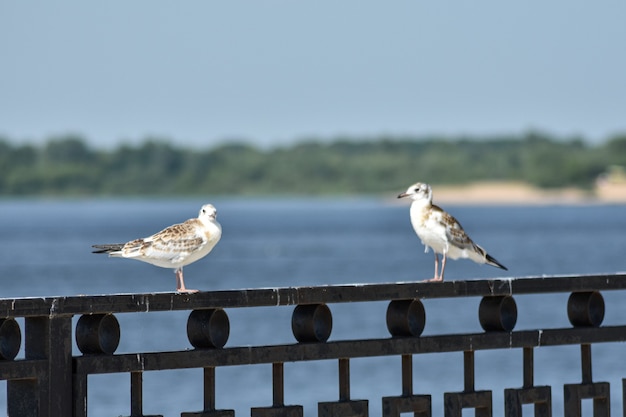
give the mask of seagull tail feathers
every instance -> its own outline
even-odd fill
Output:
[[[123,248],[124,244],[119,243],[121,244],[104,244],[92,245],[92,247],[97,250],[92,251],[92,253],[109,253],[121,250]]]
[[[490,255],[489,254],[485,254],[486,263],[489,265],[503,269],[508,271],[508,268],[507,268]]]

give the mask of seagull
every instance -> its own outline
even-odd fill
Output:
[[[220,224],[216,221],[217,211],[213,205],[207,204],[201,207],[198,217],[187,220],[182,223],[170,226],[151,236],[130,241],[126,243],[93,245],[94,253],[106,253],[110,256],[134,259],[165,268],[175,268],[177,292],[184,293],[193,293],[199,291],[185,288],[183,273],[183,266],[188,265],[206,256],[220,240],[222,231]]]
[[[432,204],[432,190],[430,185],[418,182],[412,185],[403,193],[399,194],[398,198],[410,197],[413,201],[410,208],[410,217],[412,225],[417,235],[425,246],[425,252],[432,248],[435,255],[435,267],[434,278],[427,281],[443,281],[446,259],[468,258],[479,264],[486,264],[506,270],[508,269],[487,253],[484,249],[473,242],[463,229],[459,222],[451,215],[436,205]],[[441,272],[438,276],[439,254],[442,254]]]

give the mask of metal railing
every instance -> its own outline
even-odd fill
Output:
[[[339,398],[335,401],[318,403],[318,416],[368,416],[369,400],[352,400],[350,393],[350,360],[354,358],[392,356],[402,358],[399,379],[402,389],[398,396],[381,398],[384,417],[410,413],[422,417],[431,415],[431,395],[418,395],[413,392],[412,355],[441,352],[463,352],[464,391],[444,393],[445,416],[461,416],[464,408],[473,408],[477,417],[492,416],[492,391],[475,389],[474,356],[476,351],[491,349],[519,349],[523,356],[521,388],[504,388],[505,416],[521,416],[523,404],[534,404],[535,416],[552,416],[552,386],[536,386],[534,382],[534,350],[542,346],[580,345],[581,384],[563,384],[564,412],[567,417],[580,416],[582,399],[593,399],[594,416],[610,416],[610,385],[605,382],[593,382],[591,352],[593,343],[626,341],[626,325],[602,326],[605,309],[602,291],[626,290],[626,274],[457,281],[438,283],[397,283],[219,291],[190,294],[166,293],[37,298],[0,299],[0,380],[7,380],[7,406],[9,416],[87,416],[88,375],[116,373],[130,374],[130,415],[143,416],[142,384],[144,372],[176,369],[199,368],[204,370],[203,385],[204,407],[202,411],[181,413],[183,417],[234,416],[234,410],[217,410],[215,406],[215,368],[237,365],[272,364],[272,407],[251,408],[252,417],[303,416],[303,406],[284,405],[284,363],[317,360],[334,360],[338,362]],[[120,338],[120,326],[114,314],[188,310],[187,335],[193,350],[115,354]],[[258,346],[226,347],[230,331],[227,309],[255,307],[261,306],[295,306],[292,316],[294,343]],[[372,339],[328,341],[332,328],[330,303],[389,301],[385,320],[390,337]],[[427,317],[421,299],[481,297],[478,314],[483,333],[421,336]],[[571,327],[514,331],[517,320],[516,295],[568,293],[567,312]],[[22,331],[15,318],[24,318],[24,358],[16,359],[22,343]],[[81,354],[74,357],[72,350],[74,339]],[[71,319],[79,315],[74,333]],[[626,405],[622,387],[622,404]]]

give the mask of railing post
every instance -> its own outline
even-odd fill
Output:
[[[589,384],[593,383],[592,372],[592,363],[591,344],[581,344],[581,362],[582,384]]]
[[[532,388],[534,385],[534,352],[532,347],[523,347],[523,388]]]
[[[350,401],[350,364],[349,359],[345,358],[341,358],[339,361],[339,401]]]
[[[203,370],[204,392],[203,396],[204,398],[204,410],[214,411],[216,406],[215,397],[215,367],[204,367]]]
[[[402,366],[401,370],[402,376],[402,395],[407,397],[413,395],[413,359],[412,355],[402,355],[401,359],[402,361]]]
[[[87,398],[88,376],[84,374],[75,374],[73,377],[73,417],[87,417]]]
[[[72,411],[72,384],[73,380],[72,371],[72,320],[71,316],[58,317],[46,318],[42,321],[47,325],[48,337],[45,343],[49,362],[48,367],[48,379],[43,386],[47,388],[48,394],[47,402],[48,406],[48,414],[50,417],[57,416],[71,415]],[[27,335],[26,343],[28,346],[29,340]],[[39,341],[35,342],[31,340],[31,343],[40,343]],[[47,415],[42,412],[42,416]]]
[[[7,382],[7,411],[10,416],[34,416],[45,417],[72,416],[72,329],[71,316],[52,316],[50,317],[26,317],[25,322],[25,359],[47,359],[47,368],[45,374],[39,375],[38,379],[11,380]]]
[[[592,373],[592,362],[591,343],[581,343],[581,366],[582,380],[580,384],[564,384],[564,411],[567,416],[578,417],[582,415],[581,403],[583,399],[589,398],[593,399],[593,411],[594,417],[610,416],[610,386],[608,382],[593,382]],[[599,291],[587,291],[585,292],[573,292],[568,299],[567,311],[570,322],[575,328],[598,328],[602,323],[605,312],[604,299]]]
[[[534,354],[533,347],[528,346],[523,348],[523,383],[522,388],[514,389],[512,388],[504,390],[505,404],[505,417],[522,417],[523,413],[522,408],[523,404],[534,404],[534,417],[552,417],[551,404],[551,386],[534,386]]]
[[[216,394],[215,390],[216,384],[216,368],[212,366],[207,366],[203,368],[203,393],[204,401],[203,399],[204,408],[202,411],[194,412],[182,412],[180,417],[234,417],[234,410],[216,410]]]
[[[382,397],[382,417],[399,417],[403,413],[412,413],[414,417],[431,417],[431,395],[413,395],[413,358],[411,354],[403,354],[401,360],[402,396],[394,397]]]
[[[274,363],[272,366],[273,403],[273,407],[279,407],[284,406],[284,365],[281,361],[280,363]]]
[[[468,393],[475,391],[475,376],[474,355],[474,351],[464,351],[464,392]]]
[[[131,403],[131,413],[130,417],[164,417],[159,415],[148,416],[143,414],[143,372],[138,371],[136,372],[131,372],[130,375]]]
[[[445,417],[461,417],[463,414],[462,410],[465,408],[474,408],[476,417],[492,417],[492,391],[475,391],[474,351],[464,351],[464,391],[459,393],[444,393],[444,413]]]
[[[318,417],[338,417],[343,416],[362,417],[366,417],[370,414],[368,408],[369,404],[368,400],[352,400],[350,397],[350,358],[339,358],[338,377],[339,375],[339,401],[335,402],[322,402],[318,403]]]
[[[131,394],[131,416],[143,416],[143,372],[131,372],[130,375],[131,380],[130,384]]]
[[[40,415],[39,410],[39,403],[40,403],[38,387],[40,382],[36,379],[19,379],[17,380],[11,380],[7,381],[7,412],[8,416],[36,417]]]

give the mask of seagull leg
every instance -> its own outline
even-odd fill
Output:
[[[445,260],[446,258],[444,253],[443,257],[442,266],[442,271],[441,276],[438,275],[438,271],[439,261],[438,255],[435,251],[434,255],[435,257],[435,265],[434,276],[432,279],[424,280],[427,282],[438,282],[443,280],[443,270],[445,266]]]
[[[444,279],[444,272],[446,264],[447,256],[447,254],[448,253],[444,252],[442,258],[442,262],[441,273],[439,277],[438,281],[443,281]]]
[[[177,288],[177,292],[182,293],[194,293],[199,291],[195,289],[188,289],[185,287],[183,273],[182,267],[175,269]]]

